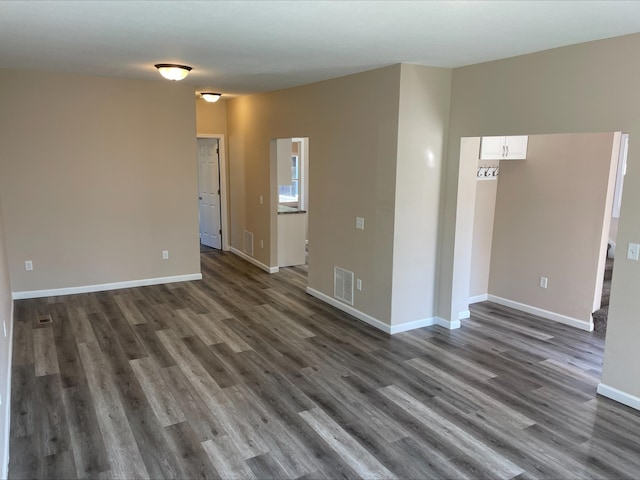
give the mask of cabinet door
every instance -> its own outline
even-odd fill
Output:
[[[528,140],[528,136],[505,136],[506,153],[503,159],[508,160],[522,160],[526,159],[527,151]]]
[[[485,160],[500,160],[504,158],[504,145],[505,137],[501,136],[491,136],[489,137],[482,137],[481,142],[480,155],[480,159]]]

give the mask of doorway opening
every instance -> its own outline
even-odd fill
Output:
[[[530,135],[526,158],[513,160],[483,161],[481,157],[481,137],[462,138],[458,190],[455,260],[459,267],[454,308],[461,318],[468,318],[468,304],[486,300],[590,331],[594,328],[592,313],[600,307],[614,201],[614,191],[621,139],[621,132],[545,135]]]
[[[276,245],[277,263],[278,267],[306,266],[308,262],[309,175],[309,137],[293,137],[273,140],[275,151],[277,206],[276,217],[277,230]]]
[[[228,231],[226,175],[226,167],[224,151],[224,135],[199,135],[197,139],[198,163],[198,210],[200,247],[201,251],[209,249],[228,250]]]

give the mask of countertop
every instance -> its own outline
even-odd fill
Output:
[[[293,207],[285,205],[280,205],[279,203],[278,208],[278,214],[290,214],[307,213],[306,210],[301,210],[297,207]]]

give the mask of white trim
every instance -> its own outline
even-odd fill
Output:
[[[417,320],[390,326],[390,334],[394,334],[408,331],[420,328],[436,325],[435,317],[430,317]]]
[[[307,293],[342,311],[347,313],[364,322],[382,331],[391,335],[416,329],[436,325],[442,325],[436,317],[425,318],[399,324],[394,325],[390,325],[333,298],[321,292],[310,287],[306,288]]]
[[[236,255],[253,264],[266,272],[271,274],[279,272],[279,267],[270,267],[264,264],[253,257],[248,255],[232,246],[230,248],[230,252]]]
[[[564,324],[586,331],[593,331],[593,323],[592,319],[588,322],[561,314],[536,307],[511,300],[489,294],[488,296],[488,300],[495,303],[538,316]]]
[[[468,302],[470,304],[478,303],[480,302],[487,301],[489,296],[487,295],[489,294],[480,294],[482,295],[472,296],[474,297],[469,297]]]
[[[323,301],[336,308],[345,312],[370,325],[389,334],[392,334],[392,327],[389,325],[367,314],[356,309],[333,298],[321,292],[310,287],[306,288],[307,293]],[[401,326],[399,324],[396,328]]]
[[[615,388],[599,382],[597,389],[597,393],[603,396],[630,407],[637,410],[640,410],[640,397],[635,396],[627,393]]]
[[[469,319],[470,317],[470,310],[466,310],[458,313],[458,320]]]
[[[221,225],[222,234],[221,239],[223,251],[230,251],[229,238],[228,203],[227,180],[227,170],[225,152],[225,143],[224,134],[198,134],[196,138],[214,138],[218,139],[220,179]]]
[[[6,428],[6,432],[2,432],[4,439],[4,448],[1,453],[0,462],[1,471],[0,478],[8,478],[10,451],[10,432],[11,392],[13,339],[14,321],[14,303],[12,300],[9,322],[9,332],[8,339],[9,343],[6,381],[7,381],[5,402],[4,407],[4,424]]]
[[[450,321],[440,317],[435,317],[435,324],[447,329],[452,330],[461,328],[461,324],[460,320],[458,320]]]
[[[128,288],[180,282],[193,281],[202,279],[202,273],[196,273],[194,274],[181,275],[166,277],[160,277],[136,280],[83,286],[41,290],[13,292],[13,300],[47,297],[104,291]]]

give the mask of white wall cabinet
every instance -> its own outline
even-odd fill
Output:
[[[522,160],[526,159],[528,140],[528,136],[492,136],[490,137],[482,137],[480,151],[480,160]]]

